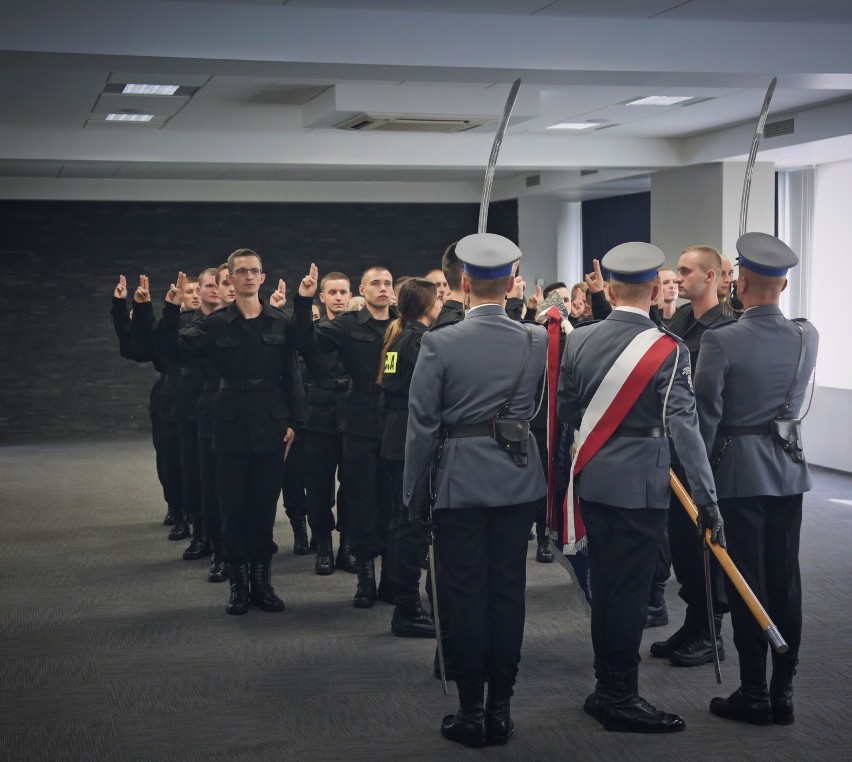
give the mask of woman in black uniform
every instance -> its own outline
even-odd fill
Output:
[[[434,284],[423,278],[411,278],[401,287],[397,296],[397,306],[400,316],[388,326],[383,345],[378,380],[381,390],[384,421],[380,454],[390,476],[392,507],[388,538],[388,551],[383,562],[390,562],[390,574],[395,606],[391,627],[393,634],[402,637],[434,637],[434,627],[431,617],[422,607],[419,588],[421,562],[425,554],[427,543],[426,532],[411,525],[404,503],[402,489],[406,432],[408,420],[408,394],[410,382],[420,349],[422,335],[436,319],[442,307]]]

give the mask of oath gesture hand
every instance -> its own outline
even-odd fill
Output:
[[[286,304],[286,285],[284,280],[280,278],[278,287],[271,295],[269,301],[270,305],[279,309],[283,309]]]
[[[137,303],[143,303],[151,301],[149,286],[148,276],[144,275],[140,275],[139,284],[134,294],[134,301]]]
[[[604,282],[600,266],[600,263],[598,259],[593,259],[593,272],[586,274],[584,279],[589,288],[589,293],[597,293],[603,291],[604,287]]]
[[[305,297],[312,297],[316,294],[318,279],[318,269],[315,263],[311,263],[309,273],[301,280],[298,292],[299,295]]]
[[[544,298],[543,295],[543,290],[541,285],[537,285],[534,293],[528,300],[528,308],[532,310],[537,310],[541,304]]]
[[[182,272],[178,272],[177,283],[172,283],[165,298],[167,302],[179,307],[183,304],[183,292],[185,287],[186,275]]]
[[[114,297],[120,299],[125,299],[127,295],[127,286],[126,279],[124,275],[119,275],[119,281],[115,288],[114,293]]]

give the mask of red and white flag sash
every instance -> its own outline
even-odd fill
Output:
[[[586,544],[586,534],[579,508],[579,501],[574,494],[574,481],[585,466],[604,445],[621,423],[647,385],[677,345],[673,338],[654,327],[646,330],[636,336],[624,350],[605,376],[589,404],[582,419],[577,445],[572,464],[568,488],[563,506],[565,531],[564,554],[570,555],[582,550]]]

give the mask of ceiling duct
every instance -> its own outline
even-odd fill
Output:
[[[795,122],[793,117],[766,124],[763,135],[766,139],[776,138],[781,136],[794,134]]]
[[[420,116],[396,114],[371,114],[363,113],[335,125],[335,129],[361,131],[418,132],[441,133],[454,133],[469,130],[496,121],[495,117],[445,116]]]

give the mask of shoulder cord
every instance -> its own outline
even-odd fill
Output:
[[[521,378],[528,364],[532,343],[532,334],[528,326],[521,324],[526,334],[526,339],[523,359],[510,391],[508,395],[495,416],[495,418],[503,417],[507,412]]]

